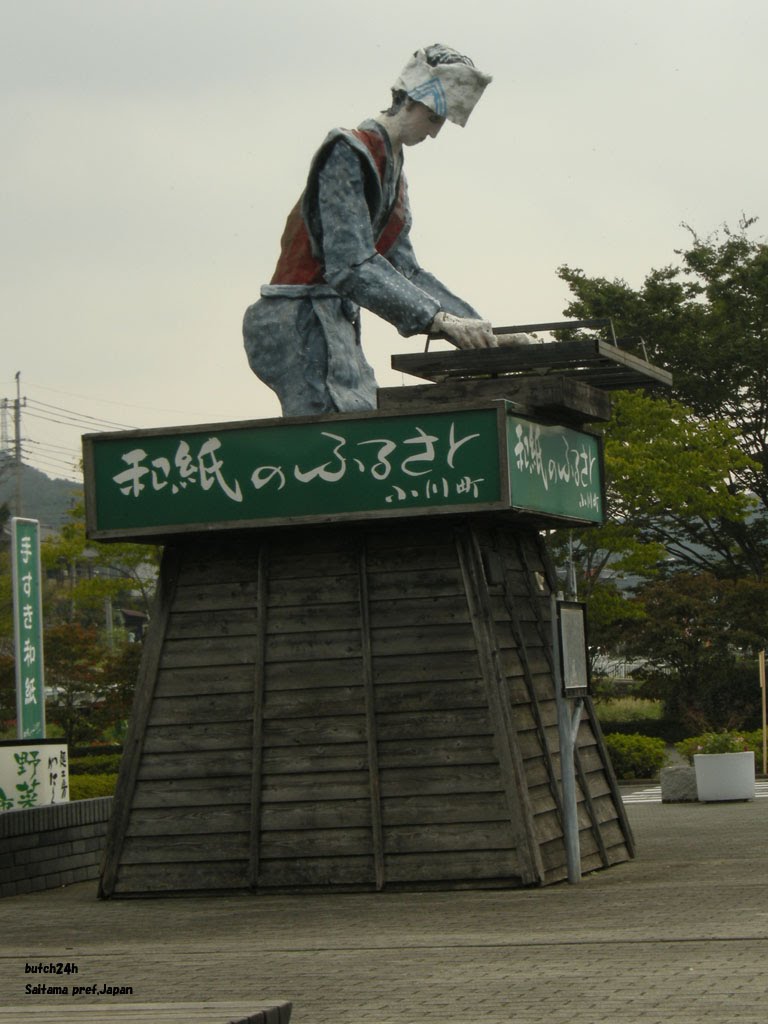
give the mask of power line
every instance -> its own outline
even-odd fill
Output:
[[[126,425],[80,413],[74,410],[70,410],[38,402],[30,399],[26,404],[27,415],[36,415],[28,411],[32,409],[40,410],[35,414],[40,418],[50,418],[54,413],[58,413],[59,417],[63,416],[67,419],[54,419],[53,422],[71,422],[76,425],[82,425],[91,429],[99,427],[106,427],[120,429],[132,429]]]
[[[96,399],[90,396],[74,393],[39,384],[33,383],[28,386],[71,397],[80,398],[90,402],[118,406],[124,408],[136,409],[159,413],[170,413],[188,416],[190,413],[188,409],[183,410],[173,409],[158,409],[160,408],[136,404],[120,402],[100,398]]]
[[[129,425],[109,420],[80,413],[75,410],[71,410],[39,401],[35,399],[28,399],[28,405],[35,407],[39,407],[49,411],[61,412],[78,417],[84,420],[90,420],[119,428],[130,429],[134,429]]]

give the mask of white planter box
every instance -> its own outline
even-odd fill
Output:
[[[753,751],[716,754],[694,754],[694,763],[699,801],[704,802],[735,800],[750,800],[755,798],[755,759]]]

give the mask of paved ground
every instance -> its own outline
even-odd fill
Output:
[[[768,799],[748,803],[671,805],[652,802],[627,802],[639,849],[635,861],[584,878],[580,883],[530,891],[184,899],[98,902],[92,883],[0,901],[0,1003],[30,1009],[72,1006],[72,997],[25,994],[25,984],[51,980],[25,974],[25,963],[73,962],[80,983],[132,988],[132,993],[81,998],[103,1012],[104,1003],[200,1003],[236,1000],[243,1005],[290,999],[294,1005],[292,1024],[416,1024],[421,1022],[503,1024],[763,1024],[768,1017]],[[226,1019],[211,1008],[210,1024]]]

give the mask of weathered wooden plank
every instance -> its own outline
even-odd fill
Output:
[[[433,824],[426,826],[389,826],[384,829],[385,848],[388,855],[395,853],[419,853],[449,851],[484,850],[509,850],[517,848],[509,821],[501,822],[480,822],[449,824]]]
[[[293,579],[354,576],[357,568],[355,554],[350,545],[350,538],[355,528],[342,532],[333,529],[320,539],[313,530],[305,530],[293,534],[288,544],[272,543],[270,547],[270,578],[272,582]]]
[[[530,882],[541,882],[543,869],[533,831],[533,819],[524,776],[524,766],[512,715],[494,622],[492,618],[479,544],[473,530],[469,529],[456,534],[456,547],[463,575],[471,614],[478,653],[487,690],[489,715],[495,730],[495,748],[499,758],[502,780],[509,810],[510,830],[513,834],[512,845],[517,849],[522,875]]]
[[[541,758],[544,753],[541,742],[541,738],[536,730],[528,730],[521,732],[518,736],[518,745],[521,756],[525,763],[530,759]],[[556,734],[556,730],[553,726],[549,731],[548,736],[548,742],[550,750],[560,752],[556,742],[558,738]]]
[[[377,685],[382,684],[427,681],[446,682],[480,678],[480,670],[476,650],[455,650],[447,653],[443,652],[381,655],[374,657],[374,674]]]
[[[594,812],[595,821],[602,826],[608,822],[620,822],[620,820],[610,792],[607,788],[603,794],[598,794],[597,787],[598,780],[595,780],[595,788],[591,790],[591,795]],[[604,776],[601,775],[601,781],[605,781]]]
[[[293,578],[270,581],[269,600],[270,612],[281,607],[328,604],[354,602],[356,597],[357,583],[355,575],[343,576],[320,576],[316,578]]]
[[[262,860],[258,883],[259,888],[273,888],[288,889],[298,887],[321,887],[326,890],[330,887],[338,889],[357,887],[374,888],[374,866],[372,854],[341,857],[289,857],[276,860]]]
[[[363,680],[369,779],[370,823],[372,835],[376,888],[381,891],[385,883],[380,780],[380,772],[378,760],[378,735],[375,705],[370,603],[368,589],[368,555],[365,540],[361,538],[357,553],[359,592],[359,613],[361,628],[362,654],[362,676]]]
[[[505,880],[510,886],[519,886],[523,884],[516,850],[483,850],[476,851],[422,852],[418,854],[387,854],[385,862],[388,882],[393,884],[410,882],[453,881],[465,880],[469,883],[482,879],[492,879]]]
[[[209,694],[203,695],[162,697],[158,695],[154,701],[151,723],[152,728],[168,725],[195,725],[238,722],[251,717],[252,711],[252,699],[248,693]]]
[[[184,583],[178,587],[174,601],[174,611],[180,613],[205,611],[211,609],[222,611],[255,608],[257,601],[257,583],[255,579],[233,580],[229,578],[222,582],[210,582],[203,586],[196,583]]]
[[[377,393],[377,406],[380,410],[407,412],[417,405],[442,408],[463,400],[487,400],[502,399],[515,402],[524,413],[544,413],[575,423],[606,421],[610,419],[611,401],[608,394],[584,382],[562,377],[541,377],[504,376],[475,380],[448,380],[443,383],[380,388]]]
[[[492,735],[493,731],[486,707],[455,710],[390,713],[381,713],[377,716],[379,741],[439,738],[449,738]]]
[[[205,590],[212,585],[218,585],[225,581],[229,584],[249,584],[258,579],[258,544],[234,546],[223,537],[221,544],[212,543],[211,538],[203,543],[188,543],[184,545],[180,584]]]
[[[255,608],[233,609],[208,609],[179,612],[174,610],[170,617],[166,636],[168,640],[199,639],[208,637],[213,638],[241,636],[253,636],[257,631],[257,613]]]
[[[250,845],[248,831],[211,835],[183,835],[175,834],[171,843],[166,835],[155,836],[127,837],[125,842],[121,861],[123,865],[186,864],[217,861],[240,860],[247,858]]]
[[[320,662],[289,661],[269,663],[265,664],[265,691],[270,694],[283,689],[303,689],[316,687],[355,686],[361,685],[361,660],[357,658],[330,658]]]
[[[349,771],[316,771],[311,774],[265,774],[263,778],[262,797],[262,804],[312,800],[317,802],[326,801],[365,799],[369,797],[369,783],[367,770],[351,770]]]
[[[372,814],[369,794],[366,793],[365,798],[356,800],[319,801],[311,800],[288,803],[263,803],[261,817],[262,833],[275,831],[356,828],[372,828]]]
[[[121,865],[115,889],[115,895],[125,894],[133,896],[165,892],[172,893],[231,890],[238,891],[247,889],[247,861],[233,860],[205,863]]]
[[[403,768],[436,767],[443,765],[464,765],[497,764],[497,757],[491,735],[432,739],[419,738],[406,741],[379,741],[379,760],[381,768]]]
[[[431,595],[422,597],[408,597],[380,599],[370,602],[371,623],[377,628],[389,628],[405,626],[423,626],[437,623],[468,624],[470,620],[466,600],[463,595]]]
[[[501,665],[506,676],[515,676],[522,675],[522,666],[519,653],[514,647],[508,648],[501,647],[500,652]],[[533,648],[528,651],[529,666],[532,674],[545,677],[550,672],[545,653],[542,648]]]
[[[252,666],[245,662],[241,665],[213,666],[192,666],[162,669],[157,676],[156,698],[172,698],[178,696],[221,696],[248,693],[252,690]]]
[[[369,573],[369,593],[371,601],[378,604],[405,599],[429,599],[458,597],[463,599],[463,585],[459,571],[453,568],[425,571],[410,571]]]
[[[252,753],[249,743],[248,749],[203,751],[196,754],[194,762],[194,771],[199,777],[210,778],[225,778],[235,776],[250,776],[251,769]],[[138,776],[140,780],[172,779],[191,775],[193,769],[188,752],[178,753],[147,753],[142,757]]]
[[[381,777],[382,793],[385,798],[402,797],[413,795],[439,795],[449,794],[502,792],[500,776],[498,767],[495,763],[476,765],[443,765],[435,767],[401,768],[390,768],[382,771]]]
[[[556,807],[551,806],[550,809],[536,814],[534,818],[535,824],[535,833],[540,847],[544,844],[563,836],[563,827]]]
[[[472,379],[509,373],[514,381],[518,375],[542,370],[559,371],[558,378],[575,376],[590,386],[612,389],[648,386],[653,382],[670,386],[672,379],[668,372],[597,338],[584,338],[564,342],[550,342],[545,345],[513,345],[480,350],[453,349],[449,352],[439,351],[424,353],[398,353],[392,357],[391,364],[394,369],[440,383],[446,380],[465,377]]]
[[[547,881],[554,875],[559,878],[563,878],[567,877],[567,858],[564,840],[561,834],[553,838],[540,844],[541,855],[544,866],[547,873]],[[556,874],[562,870],[562,875]]]
[[[378,713],[395,712],[409,712],[453,710],[486,707],[483,682],[478,678],[466,680],[453,680],[434,682],[410,682],[398,684],[377,684],[376,689],[376,709]]]
[[[548,779],[545,784],[538,786],[529,786],[530,799],[533,812],[535,817],[555,811],[559,811],[558,794],[554,793]],[[546,761],[542,758],[540,763],[543,767]]]
[[[182,753],[186,756],[188,771],[193,771],[199,754],[214,751],[250,750],[251,744],[251,725],[250,718],[210,724],[151,725],[147,727],[144,748],[146,754],[167,754]]]
[[[315,687],[308,689],[292,689],[272,691],[265,695],[263,713],[265,719],[315,717],[323,717],[354,713],[364,713],[364,691],[362,685],[342,687]]]
[[[144,646],[134,700],[106,842],[99,887],[99,896],[108,897],[115,891],[122,847],[129,823],[134,789],[141,774],[145,730],[150,717],[159,664],[161,663],[164,637],[180,569],[181,555],[178,548],[169,547],[165,549],[153,614],[154,627]]]
[[[268,637],[265,654],[266,663],[286,661],[294,662],[301,661],[324,661],[328,659],[353,658],[361,659],[361,640],[359,628],[315,633],[278,634]]]
[[[355,602],[325,603],[315,605],[304,603],[297,605],[270,607],[267,629],[268,636],[283,634],[296,634],[309,632],[336,631],[350,628],[358,621],[359,608]]]
[[[160,665],[161,669],[171,668],[241,664],[253,664],[256,647],[256,637],[254,635],[222,638],[211,638],[176,640],[168,640],[164,645]]]
[[[612,792],[603,770],[598,772],[586,773],[583,780],[578,780],[580,792],[586,786],[597,809],[602,798],[607,798],[606,803],[612,810],[612,816],[616,817],[616,813],[613,807],[613,799]],[[600,821],[600,813],[598,809],[597,816]]]
[[[456,556],[452,546],[450,531],[432,527],[431,532],[420,532],[420,542],[409,544],[407,535],[402,538],[402,543],[384,547],[370,540],[368,546],[368,570],[374,580],[380,572],[390,575],[403,571],[409,574],[418,571],[453,570],[457,568]]]
[[[371,631],[374,658],[406,654],[428,654],[433,653],[443,655],[454,652],[475,652],[473,633],[469,624],[449,623],[439,622],[433,625],[428,624],[390,628],[375,627]]]
[[[187,835],[197,835],[203,844],[208,835],[231,833],[241,833],[247,836],[249,827],[249,804],[225,806],[198,806],[168,809],[146,808],[133,810],[127,834],[133,837],[159,836],[164,837]]]
[[[586,716],[591,725],[591,731],[597,745],[598,756],[610,788],[624,840],[629,857],[634,857],[635,851],[634,837],[619,789],[616,777],[605,743],[601,727],[596,715],[591,696],[587,696],[584,701]],[[585,772],[589,771],[586,758],[582,757],[581,740],[579,736],[578,744],[582,767]]]
[[[305,746],[313,744],[343,744],[364,741],[366,737],[365,719],[361,709],[359,714],[338,715],[326,718],[270,719],[264,721],[264,742],[265,750],[283,746]]]
[[[250,780],[244,776],[240,778],[227,779],[223,784],[221,780],[205,778],[179,778],[151,781],[141,781],[137,783],[132,807],[136,809],[154,808],[163,809],[207,805],[247,804],[250,798]]]
[[[434,824],[484,823],[508,821],[509,814],[503,791],[491,793],[445,794],[439,796],[433,793],[418,796],[384,797],[382,804],[383,823],[385,827],[406,825],[411,826],[426,826]]]
[[[265,786],[272,774],[280,775],[344,771],[355,772],[367,769],[367,744],[362,740],[356,743],[336,744],[310,744],[303,746],[266,747],[263,756],[263,767]]]
[[[265,861],[280,858],[294,858],[327,856],[331,857],[363,855],[373,856],[371,827],[358,828],[330,828],[311,830],[286,830],[279,832],[266,832],[262,834],[261,845],[261,856]]]
[[[599,773],[604,773],[604,766],[598,748],[594,745],[579,747],[579,756],[584,770],[590,777],[594,774]]]

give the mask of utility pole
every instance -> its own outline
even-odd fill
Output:
[[[22,514],[22,469],[21,446],[21,410],[22,402],[20,392],[20,371],[15,374],[16,386],[16,398],[14,402],[14,418],[15,440],[14,462],[15,472],[15,516],[19,518]]]

